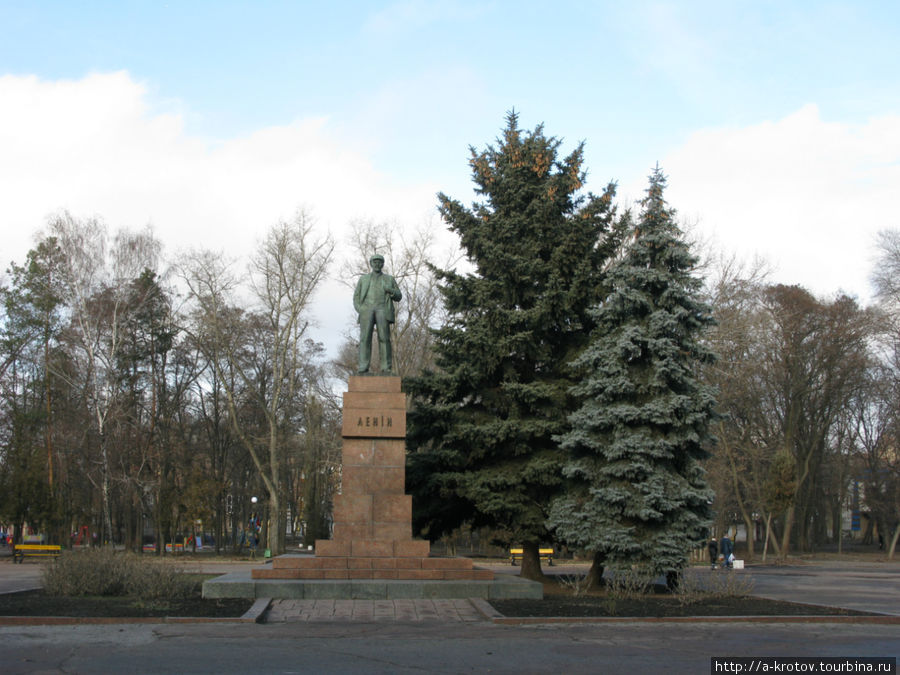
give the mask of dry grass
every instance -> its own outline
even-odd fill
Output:
[[[194,576],[184,574],[181,565],[151,560],[135,554],[101,548],[63,553],[57,560],[44,566],[42,573],[44,591],[47,595],[72,597],[83,596],[124,596],[148,599],[176,599],[190,597],[198,592],[200,581]]]

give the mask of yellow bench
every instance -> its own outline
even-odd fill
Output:
[[[553,556],[554,552],[553,548],[539,548],[539,557],[542,562],[547,562],[548,566],[553,566]],[[523,555],[523,548],[519,547],[510,549],[510,563],[514,566],[521,563]]]
[[[25,557],[59,557],[61,550],[61,545],[35,544],[16,544],[14,550],[13,563],[17,562],[21,563]]]

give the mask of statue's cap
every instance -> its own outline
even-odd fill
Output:
[[[382,260],[380,261],[384,262],[384,258],[383,255],[377,253],[373,255],[372,255],[370,259],[370,263],[371,262],[377,259],[378,260]]]

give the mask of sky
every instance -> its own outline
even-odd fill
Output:
[[[808,2],[724,2],[401,0],[397,2],[149,1],[0,1],[0,269],[23,260],[51,216],[65,210],[80,218],[100,216],[112,230],[152,227],[171,259],[187,249],[209,248],[244,261],[270,227],[303,209],[335,238],[339,257],[349,250],[347,234],[353,220],[386,221],[408,230],[428,223],[446,233],[435,208],[439,191],[469,204],[473,199],[468,149],[494,144],[513,109],[526,130],[543,123],[546,134],[560,138],[562,156],[584,141],[587,188],[597,192],[613,180],[622,206],[638,201],[657,162],[668,177],[667,199],[694,236],[726,255],[765,258],[774,268],[772,281],[800,285],[825,298],[844,291],[868,303],[876,232],[900,227],[900,48],[900,4],[892,1]],[[333,354],[355,317],[347,288],[333,278],[316,297],[314,335]]]

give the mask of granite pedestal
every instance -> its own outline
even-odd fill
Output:
[[[204,597],[367,598],[541,597],[541,585],[523,580],[495,580],[493,571],[475,568],[470,558],[430,557],[430,543],[412,537],[412,497],[405,494],[405,457],[406,401],[399,377],[352,376],[343,401],[342,491],[334,500],[333,539],[316,541],[314,556],[286,555],[275,557],[271,567],[254,569],[248,582],[254,589],[229,577],[204,583]],[[227,592],[221,586],[230,582],[237,595],[212,595]]]

